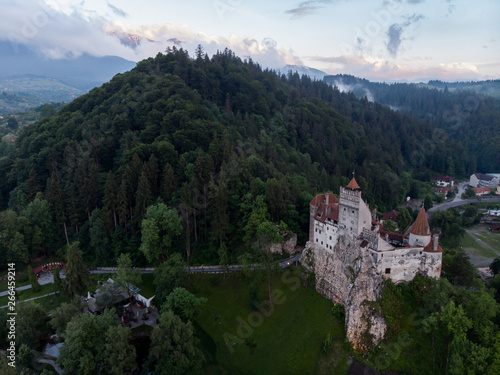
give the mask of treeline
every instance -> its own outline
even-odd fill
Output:
[[[419,84],[393,83],[395,84],[377,83],[347,75],[325,76],[324,81],[335,86],[345,86],[358,97],[372,96],[375,101],[388,106],[395,110],[423,120],[435,128],[442,129],[443,135],[427,143],[426,148],[432,148],[432,157],[426,159],[423,164],[430,169],[443,174],[466,178],[475,172],[492,173],[500,168],[500,120],[498,115],[500,111],[500,100],[490,96],[470,91],[458,91],[452,94],[446,86],[442,91],[425,85]],[[429,85],[437,82],[431,81]]]
[[[148,209],[154,202],[176,210],[182,219],[182,235],[173,234],[172,251],[191,251],[193,263],[218,262],[218,251],[222,244],[228,248],[230,262],[246,249],[244,238],[251,238],[257,225],[247,225],[251,217],[283,222],[303,240],[306,236],[309,219],[309,202],[316,193],[328,190],[337,192],[354,170],[365,199],[380,211],[386,211],[404,200],[412,185],[411,175],[405,172],[412,164],[429,173],[427,167],[440,152],[424,153],[425,141],[433,137],[432,128],[426,123],[392,111],[381,105],[333,89],[327,84],[296,74],[280,75],[260,67],[251,60],[243,61],[227,49],[209,58],[199,47],[192,59],[186,51],[174,49],[139,63],[131,72],[116,75],[111,81],[68,104],[56,114],[26,128],[16,140],[16,149],[0,159],[0,207],[11,210],[4,215],[19,216],[38,197],[38,206],[46,207],[53,226],[51,231],[43,231],[44,241],[37,241],[43,250],[52,253],[66,243],[79,239],[87,262],[94,264],[112,264],[120,253],[129,253],[137,266],[149,263],[139,250],[143,233],[141,229]],[[23,234],[25,246],[35,250],[34,239],[15,226],[8,229],[1,223],[3,234],[0,243],[5,254],[17,232]]]

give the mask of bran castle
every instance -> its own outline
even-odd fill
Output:
[[[375,216],[361,197],[361,190],[354,177],[345,188],[341,187],[338,200],[333,193],[318,194],[310,203],[310,217],[309,238],[301,260],[303,265],[315,273],[317,291],[330,300],[344,305],[346,314],[346,333],[354,348],[361,351],[379,342],[385,334],[386,326],[382,312],[374,307],[373,303],[380,299],[383,281],[390,278],[394,283],[411,281],[417,273],[430,277],[439,278],[441,273],[442,259],[442,249],[438,243],[438,235],[431,234],[425,210],[421,209],[415,221],[404,234],[386,232]]]

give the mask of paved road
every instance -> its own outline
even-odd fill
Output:
[[[242,265],[229,265],[225,267],[218,265],[213,266],[201,266],[191,267],[185,271],[193,274],[208,273],[237,272],[242,270]],[[116,273],[116,267],[96,267],[89,270],[90,273],[97,274],[112,274]],[[286,268],[299,260],[302,254],[301,250],[299,253],[288,259],[283,260],[278,263],[281,268]],[[139,273],[154,273],[154,268],[149,267],[147,268],[137,268]],[[264,268],[264,266],[253,265],[251,268],[253,270],[257,268]]]
[[[484,197],[480,199],[475,198],[464,200],[461,199],[457,200],[456,199],[450,202],[446,202],[435,206],[430,209],[427,213],[428,217],[431,218],[435,212],[442,211],[446,210],[453,207],[457,207],[471,204],[472,203],[481,203],[500,202],[500,195],[495,197]]]

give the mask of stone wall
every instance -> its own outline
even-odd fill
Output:
[[[355,350],[363,352],[379,342],[384,337],[386,330],[386,324],[380,312],[369,303],[376,301],[380,295],[382,278],[376,271],[376,266],[372,257],[368,251],[362,250],[350,234],[340,236],[338,244],[334,247],[333,251],[318,247],[313,243],[308,242],[301,258],[301,263],[307,268],[314,272],[316,276],[316,290],[327,299],[344,305],[346,314],[346,334]]]

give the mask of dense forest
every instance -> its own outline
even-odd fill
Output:
[[[498,116],[500,109],[500,99],[488,95],[490,88],[497,90],[499,81],[485,81],[480,84],[464,83],[450,84],[450,90],[445,83],[438,81],[430,81],[427,85],[421,84],[393,83],[395,84],[377,83],[347,75],[325,76],[324,81],[335,86],[339,86],[361,98],[367,97],[400,112],[409,114],[414,117],[422,119],[434,128],[441,129],[443,138],[436,142],[432,142],[431,146],[439,151],[432,157],[428,166],[434,170],[462,177],[468,177],[473,172],[491,173],[500,170],[500,120]],[[454,164],[450,171],[450,158]],[[465,168],[460,166],[465,163]]]
[[[55,114],[25,128],[17,137],[15,150],[0,158],[0,185],[1,229],[5,234],[0,240],[2,264],[8,259],[23,262],[41,252],[51,253],[74,240],[79,240],[88,264],[112,264],[121,253],[130,253],[135,265],[154,263],[154,258],[138,250],[142,240],[155,241],[163,251],[169,247],[191,255],[191,264],[219,262],[218,248],[227,247],[230,260],[235,260],[255,233],[256,221],[265,218],[277,223],[282,221],[303,240],[309,220],[308,205],[314,194],[328,190],[337,192],[340,185],[345,185],[353,171],[370,206],[384,212],[402,202],[414,185],[413,178],[428,179],[434,172],[464,176],[476,170],[477,157],[470,149],[472,142],[459,142],[436,130],[431,123],[392,110],[385,106],[338,91],[327,84],[296,74],[280,75],[262,68],[251,60],[243,61],[227,49],[209,58],[199,47],[193,58],[183,49],[174,49],[141,62],[130,72],[116,75],[111,81],[66,105]],[[160,220],[170,222],[172,230],[168,233],[159,233],[152,230]],[[495,124],[498,119],[492,119],[480,134]],[[477,154],[488,152],[487,146]]]

